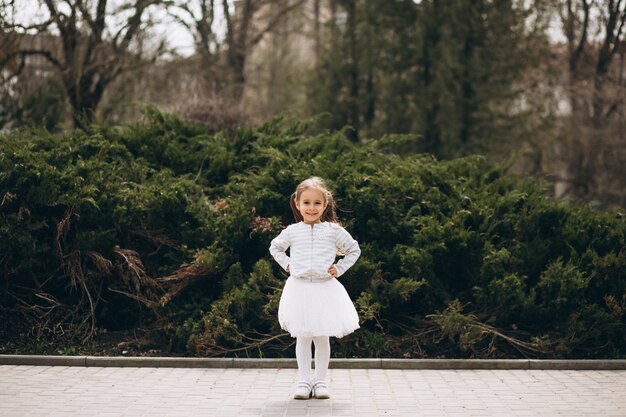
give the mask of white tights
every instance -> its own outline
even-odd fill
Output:
[[[312,341],[315,346],[315,381],[325,380],[330,358],[330,344],[328,336],[320,336],[316,337],[297,337],[296,346],[296,356],[298,367],[299,381],[311,381]]]

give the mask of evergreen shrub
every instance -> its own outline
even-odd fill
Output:
[[[19,339],[30,341],[31,352],[48,351],[70,341],[80,344],[117,330],[149,329],[150,343],[162,354],[214,356],[292,356],[293,340],[279,328],[276,315],[285,274],[268,253],[269,242],[292,220],[288,199],[298,182],[314,174],[325,178],[335,195],[341,221],[362,246],[362,257],[341,279],[360,313],[361,330],[333,342],[333,355],[349,357],[465,357],[626,358],[626,223],[622,212],[601,212],[578,203],[554,201],[540,182],[511,174],[506,165],[492,167],[479,155],[441,162],[425,154],[397,154],[412,138],[388,136],[356,146],[339,131],[308,135],[309,121],[274,120],[257,128],[210,134],[203,127],[183,122],[176,117],[148,108],[144,122],[124,127],[99,127],[59,134],[24,130],[0,136],[0,313],[3,344]]]

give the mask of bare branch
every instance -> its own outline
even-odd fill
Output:
[[[223,9],[224,17],[226,21],[227,27],[226,36],[228,45],[233,45],[234,43],[234,29],[227,0],[222,0]]]
[[[155,4],[159,4],[159,0],[137,0],[135,7],[135,12],[128,20],[127,24],[122,28],[118,34],[126,28],[126,32],[122,40],[120,49],[126,51],[128,48],[130,43],[135,36],[140,27],[141,27],[143,14],[148,7]],[[116,38],[118,37],[116,34]]]
[[[106,0],[99,0],[96,10],[95,29],[96,27],[95,34],[96,39],[102,39],[102,34],[104,30],[105,26],[105,17],[107,2]]]
[[[576,43],[576,12],[573,8],[572,0],[567,0],[567,15],[566,17],[561,14],[561,18],[564,23],[566,34],[570,48],[569,64],[571,73],[574,74],[576,71],[581,58],[583,55],[588,36],[590,15],[590,8],[591,6],[588,0],[581,0],[583,11],[583,21],[582,26],[580,29],[580,35]]]
[[[35,55],[42,56],[48,60],[52,64],[58,68],[62,70],[62,63],[55,58],[50,51],[34,49],[22,49],[15,51],[11,52],[5,55],[4,59],[0,63],[0,67],[4,66],[5,63],[16,57],[20,56],[23,58],[27,56],[33,56]]]
[[[206,1],[206,0],[201,0],[201,15],[196,21],[196,25],[197,31],[199,35],[199,43],[205,53],[210,50],[210,41],[214,35],[213,31],[214,15],[214,0],[210,0],[208,7]]]
[[[306,0],[298,0],[298,1],[280,10],[266,26],[250,41],[249,45],[256,45],[263,37],[267,33],[271,31],[274,27],[280,23],[285,16],[294,10],[298,8],[304,4]]]
[[[275,335],[266,335],[266,337],[261,339],[252,339],[252,341],[246,343],[242,346],[235,348],[228,348],[219,344],[211,343],[207,341],[202,341],[202,349],[207,351],[208,353],[216,355],[230,355],[234,353],[240,352],[253,349],[257,350],[267,344],[275,340],[289,340],[287,332]],[[235,333],[242,338],[248,338],[244,333],[234,330]],[[293,343],[289,343],[290,346]]]
[[[57,25],[59,29],[63,32],[63,25],[61,17],[66,18],[68,17],[57,10],[53,0],[44,0],[50,14],[51,18]]]
[[[172,10],[168,14],[177,22],[186,28],[193,35],[195,44],[200,48],[202,53],[210,51],[211,42],[215,37],[213,29],[215,14],[215,9],[214,0],[200,0],[200,14],[195,13],[190,7],[188,3],[178,4],[179,3],[172,4]],[[176,13],[181,11],[183,15]]]
[[[94,26],[95,24],[89,12],[85,6],[82,0],[76,0],[76,6],[80,11],[82,16],[86,21],[93,31],[94,30]]]
[[[581,31],[580,39],[574,55],[575,62],[574,69],[579,61],[584,51],[585,46],[587,42],[588,31],[589,25],[590,9],[590,5],[587,0],[582,0],[584,17],[583,20],[583,25]]]
[[[8,24],[10,23],[3,22],[2,27],[8,32],[20,30],[26,33],[34,31],[42,32],[48,29],[51,24],[55,23],[53,19],[48,20],[40,23],[34,23],[30,25],[26,25],[19,23],[14,23]]]
[[[612,0],[610,0],[608,6],[607,5],[609,16],[605,28],[605,36],[598,59],[596,69],[596,74],[603,77],[608,71],[611,62],[616,50],[624,23],[625,15],[621,10],[621,6],[622,0],[620,0],[616,3]]]
[[[624,10],[619,11],[621,4],[621,0],[620,1],[618,5],[618,12],[621,13],[620,21],[618,29],[615,38],[611,52],[612,57],[616,54],[618,46],[620,45],[622,32],[626,21],[626,6]]]
[[[186,28],[187,30],[192,31],[195,29],[195,25],[189,23],[189,21],[174,12],[169,12],[169,16],[173,18],[177,22]],[[177,9],[187,12],[195,22],[195,17],[190,10],[185,7],[180,7]]]
[[[232,49],[239,49],[243,50],[239,53],[245,54],[247,43],[248,33],[249,27],[256,10],[257,4],[251,0],[244,0],[243,7],[242,17],[237,29],[237,33],[233,34],[237,37],[236,44],[231,44],[230,46],[235,47]]]

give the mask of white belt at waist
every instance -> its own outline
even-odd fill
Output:
[[[296,276],[294,276],[294,278],[306,281],[313,282],[323,282],[331,280],[333,277],[329,274],[320,273],[316,272],[305,272],[307,273],[300,274]]]

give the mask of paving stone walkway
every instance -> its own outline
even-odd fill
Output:
[[[2,365],[0,369],[0,416],[15,417],[65,417],[70,416],[93,417],[183,416],[232,417],[338,416],[353,417],[401,416],[405,417],[488,416],[561,416],[626,417],[626,371],[518,370],[401,370],[379,369],[329,369],[329,379],[332,396],[330,400],[292,400],[291,395],[296,376],[295,369],[236,369],[75,367]]]

